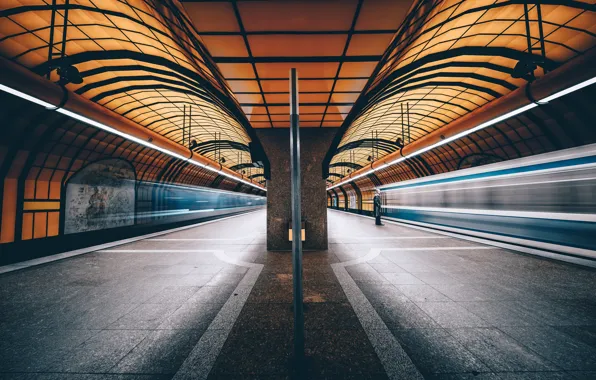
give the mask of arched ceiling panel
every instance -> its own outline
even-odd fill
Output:
[[[329,173],[341,173],[342,167],[334,164],[349,162],[363,166],[390,153],[384,146],[401,138],[406,145],[444,126],[527,83],[525,79],[514,79],[512,75],[514,66],[522,59],[536,64],[535,76],[539,77],[568,61],[593,49],[596,44],[596,0],[578,1],[553,0],[545,1],[508,1],[419,0],[414,5],[364,90],[363,94],[344,122],[341,138],[334,147]],[[330,176],[331,181],[338,182],[340,177]],[[363,145],[366,140],[377,142]]]
[[[78,69],[83,80],[81,84],[67,83],[67,88],[121,115],[178,143],[188,147],[191,140],[196,140],[203,155],[230,167],[250,163],[248,144],[254,140],[254,132],[202,42],[188,15],[177,0],[134,0],[11,0],[0,2],[0,55],[20,64],[53,81],[59,81],[56,67],[72,65]],[[258,167],[252,171],[263,172]]]

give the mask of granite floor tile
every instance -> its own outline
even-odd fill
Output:
[[[490,372],[489,368],[446,331],[442,329],[403,329],[401,330],[393,330],[393,333],[419,370],[425,376],[442,373],[473,373]]]
[[[527,347],[561,368],[566,370],[589,371],[596,371],[596,349],[585,344],[569,335],[547,326],[526,326],[522,327],[500,327],[501,330]]]
[[[51,365],[48,372],[65,372],[88,373],[106,373],[124,357],[148,335],[149,331],[145,330],[103,330],[73,350],[67,353]]]
[[[386,278],[389,283],[396,285],[404,285],[408,284],[413,285],[420,285],[424,284],[420,279],[409,273],[381,273]]]
[[[448,329],[449,333],[457,339],[466,349],[479,358],[494,372],[547,371],[559,370],[556,366],[538,354],[526,348],[519,342],[497,329],[493,328],[460,328],[458,329]]]
[[[223,305],[210,303],[186,303],[180,307],[174,312],[161,321],[161,323],[155,328],[160,329],[202,329],[210,324]]]
[[[445,328],[472,327],[488,327],[491,325],[481,318],[467,310],[461,303],[455,302],[425,302],[417,304],[421,309],[440,325]]]
[[[157,330],[151,332],[119,362],[115,366],[111,368],[109,372],[117,373],[146,374],[174,374],[188,355],[200,338],[205,329],[199,330],[193,329],[191,330]]]
[[[438,291],[429,285],[396,285],[396,288],[402,293],[410,300],[414,302],[440,302],[451,301],[448,297]]]
[[[426,328],[438,328],[442,327],[414,303],[410,301],[406,301],[392,306],[384,305],[373,305],[381,318],[390,329]]]
[[[161,290],[158,294],[146,301],[146,302],[151,304],[155,303],[159,304],[163,303],[180,305],[185,302],[201,288],[197,286],[168,286]]]

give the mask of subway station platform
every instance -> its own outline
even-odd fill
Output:
[[[544,259],[388,222],[378,228],[372,219],[329,210],[329,250],[304,252],[305,315],[308,379],[592,379],[596,377],[596,270]],[[265,211],[258,211],[163,234],[85,254],[0,274],[0,379],[292,379],[292,273],[290,252],[267,252],[265,242]]]

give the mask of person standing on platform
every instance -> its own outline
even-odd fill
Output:
[[[381,193],[379,189],[375,189],[375,195],[373,199],[374,208],[375,224],[380,226],[384,225],[381,222]]]

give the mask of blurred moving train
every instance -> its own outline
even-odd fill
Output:
[[[165,184],[144,183],[136,190],[139,197],[138,203],[142,203],[141,199],[160,199],[159,204],[152,203],[153,210],[137,211],[136,218],[138,224],[158,224],[175,223],[217,217],[260,209],[266,207],[266,197],[243,193],[213,189],[195,186],[188,186]],[[155,192],[161,193],[157,196]],[[153,193],[150,197],[148,193]]]
[[[596,144],[518,159],[382,186],[384,216],[408,223],[515,245],[528,248],[527,252],[551,256],[562,254],[566,256],[596,261]],[[531,251],[539,249],[542,253]]]

